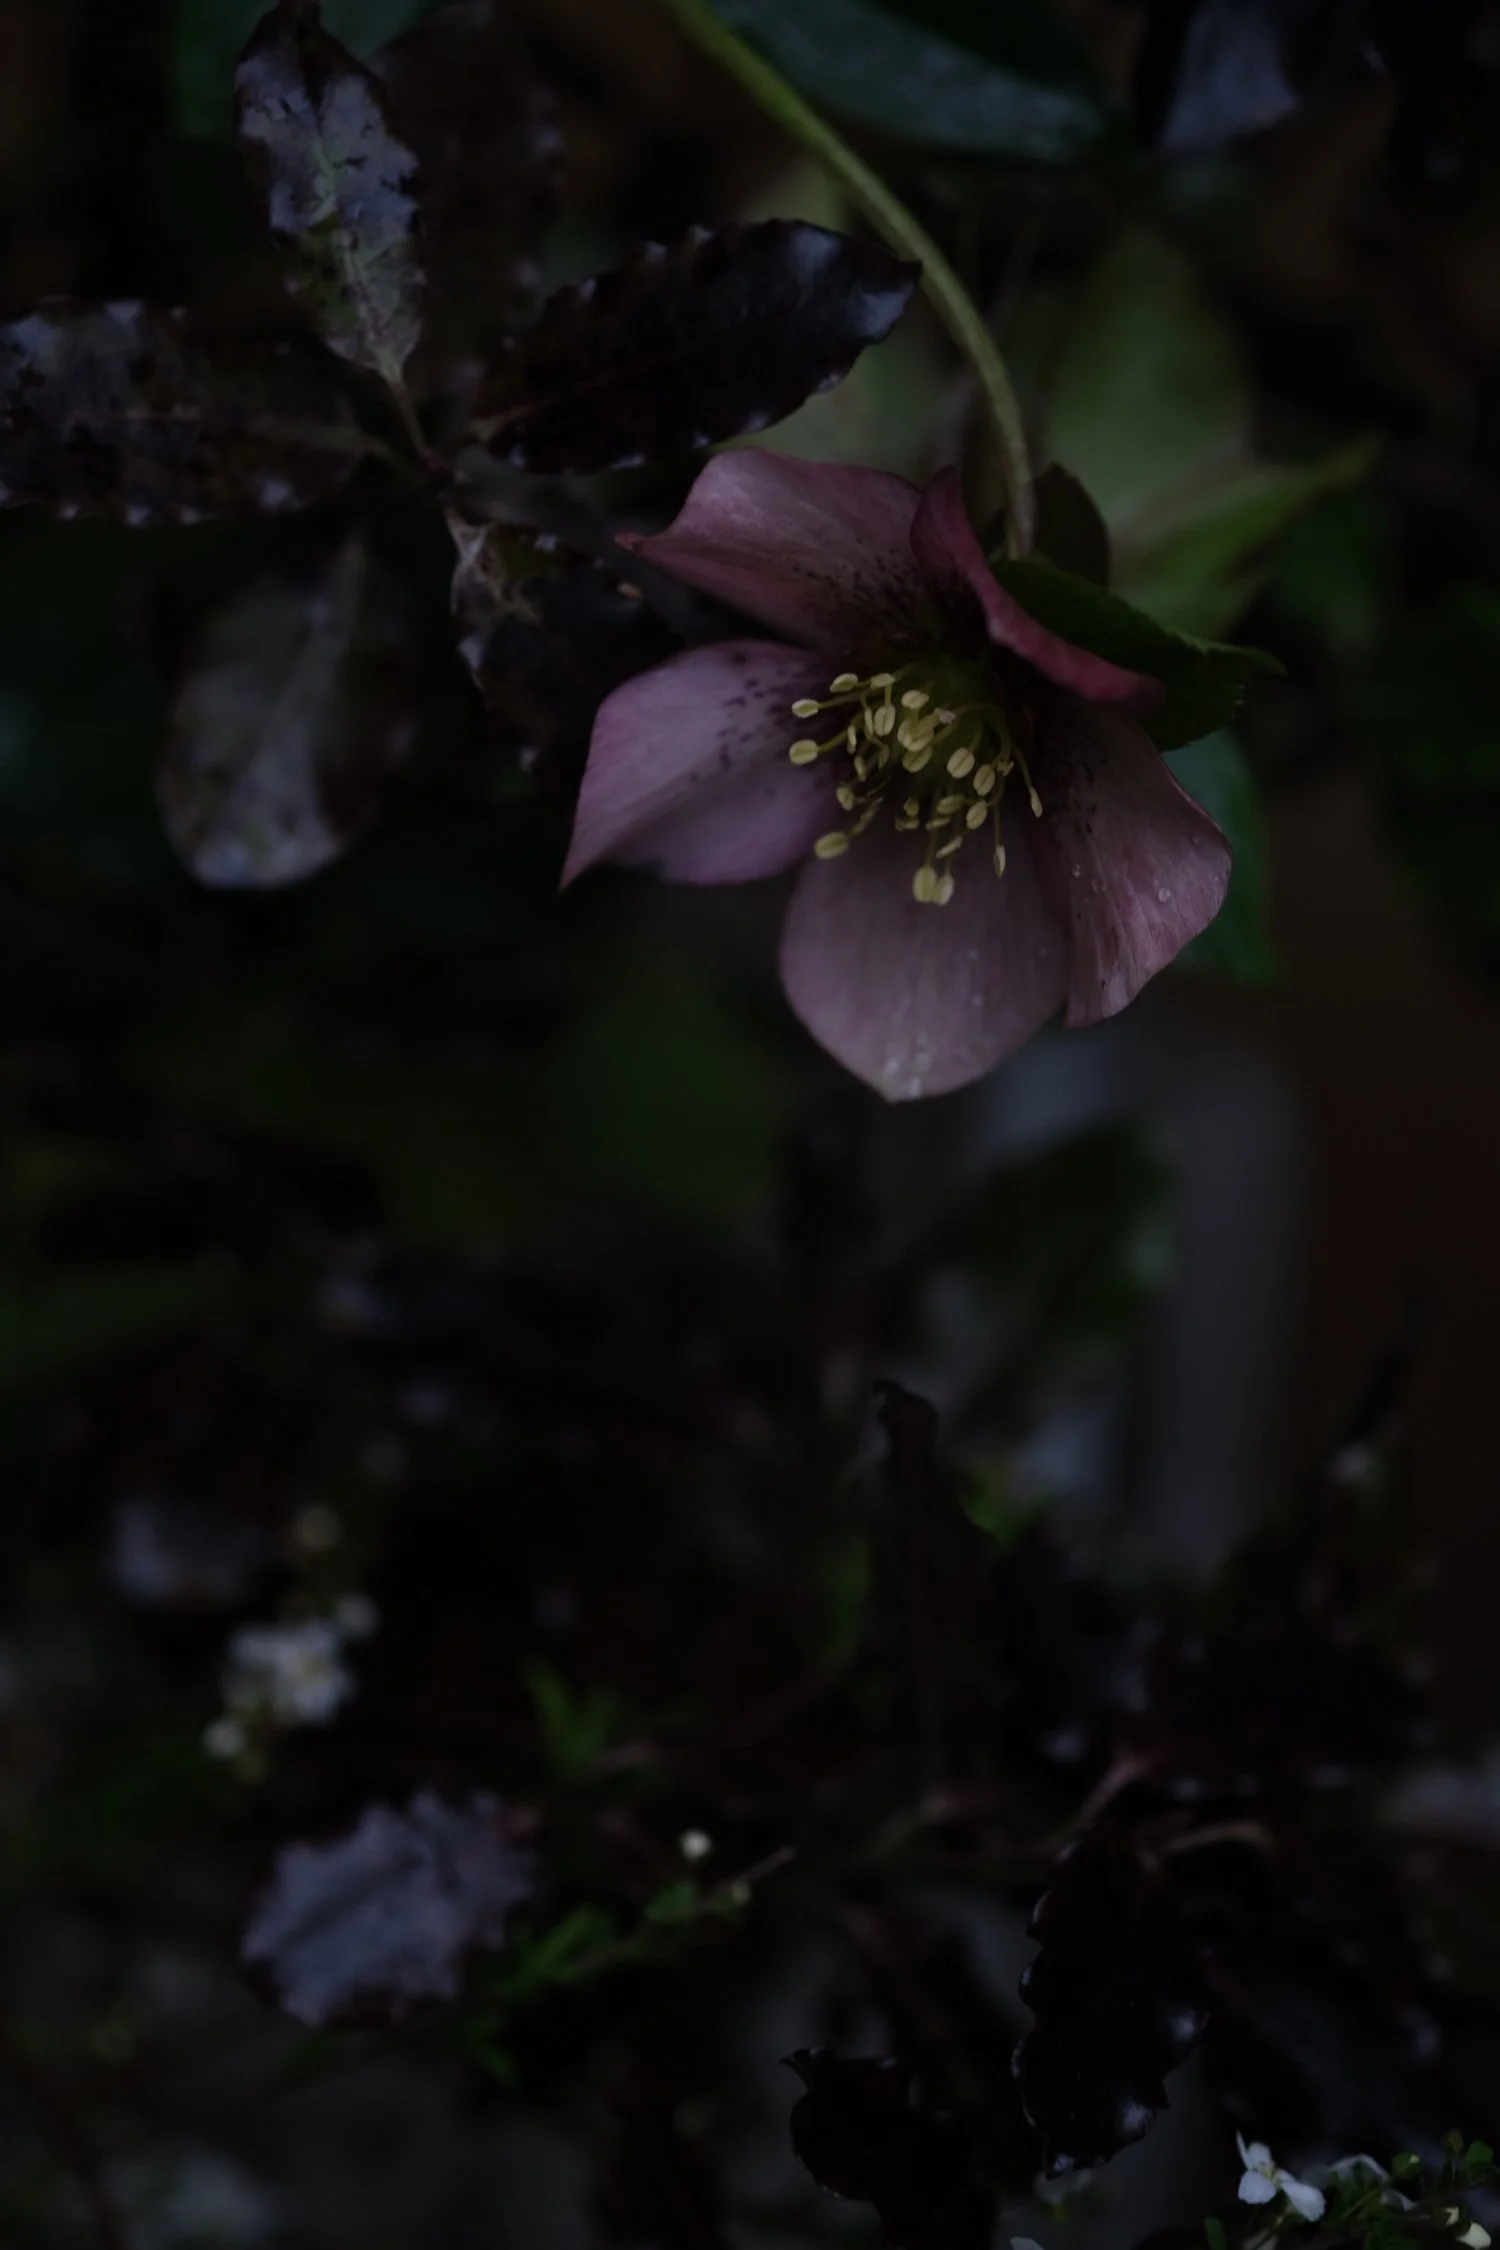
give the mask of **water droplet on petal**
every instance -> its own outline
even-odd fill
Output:
[[[1157,902],[1164,905],[1170,903],[1173,895],[1171,889],[1166,887],[1159,887],[1156,893]]]

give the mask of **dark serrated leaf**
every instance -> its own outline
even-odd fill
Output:
[[[184,316],[129,302],[88,307],[58,300],[0,328],[0,503],[39,503],[59,515],[104,514],[134,525],[283,513],[337,493],[369,451],[331,364],[304,347],[198,331]]]
[[[682,640],[636,593],[624,591],[600,569],[576,565],[563,568],[527,534],[504,526],[472,526],[450,519],[457,555],[452,588],[453,615],[459,650],[501,739],[549,794],[568,798],[582,777],[595,715],[605,696],[627,679],[680,650]]]
[[[992,558],[994,574],[1038,621],[1112,661],[1162,680],[1167,692],[1163,702],[1143,723],[1161,749],[1174,748],[1219,730],[1235,716],[1254,682],[1281,672],[1279,661],[1260,650],[1198,640],[1168,629],[1102,588],[1036,557],[1021,562]]]
[[[558,205],[563,147],[552,98],[531,73],[513,30],[492,0],[459,0],[382,51],[373,66],[385,87],[397,131],[419,160],[418,192],[428,293],[427,325],[411,375],[417,391],[454,388],[466,395],[486,361],[499,352],[535,281],[534,252]]]
[[[845,375],[862,349],[887,335],[911,298],[918,272],[880,248],[800,222],[775,221],[693,233],[670,248],[647,244],[619,269],[557,292],[545,305],[536,328],[519,340],[475,431],[513,466],[537,472],[590,471],[636,464],[763,429]]]
[[[207,886],[264,889],[298,881],[339,858],[373,818],[386,778],[409,748],[413,728],[411,628],[403,598],[356,537],[310,574],[272,574],[255,583],[210,618],[175,700],[157,787],[169,836],[187,867]]]
[[[1417,2149],[1432,2158],[1460,2105],[1443,2021],[1453,2002],[1435,1980],[1409,1904],[1380,1860],[1301,1827],[1283,1829],[1276,1854],[1223,1847],[1184,1854],[1178,1864],[1179,1899],[1201,1946],[1211,2017],[1203,2049],[1206,2068],[1247,2125],[1290,2153],[1314,2147]]]
[[[1303,97],[1303,68],[1310,37],[1330,15],[1316,0],[1172,0],[1172,4],[1152,10],[1136,69],[1136,104],[1145,135],[1174,154],[1202,153],[1266,129],[1295,112]]]
[[[1101,141],[1109,124],[1104,98],[1086,52],[1048,0],[1024,0],[1003,9],[968,0],[714,0],[717,12],[817,101],[905,140],[951,151],[1041,163],[1076,163]]]
[[[893,2048],[911,2064],[928,2100],[962,2119],[984,2177],[1021,2193],[1031,2189],[1042,2153],[1024,2117],[1012,2066],[1015,2044],[1014,2014],[990,1983],[967,1933],[926,1912],[915,1913],[893,1906],[855,1904],[846,1909],[847,1925],[870,1979],[871,1992],[887,2021]]]
[[[1099,2166],[1146,2132],[1167,2103],[1165,2077],[1198,2044],[1208,2019],[1201,1966],[1173,1901],[1123,1838],[1095,1835],[1064,1853],[1029,1925],[1041,1948],[1022,1981],[1021,1994],[1037,2019],[1017,2049],[1016,2070],[1027,2115],[1044,2140],[1051,2175]]]
[[[913,2100],[909,2071],[897,2059],[849,2059],[825,2050],[802,2050],[784,2059],[809,2089],[793,2109],[789,2127],[796,2154],[825,2192],[874,2206],[888,2250],[988,2250],[994,2219],[994,2196],[974,2175],[967,2135],[952,2116],[932,2112]]]
[[[287,2013],[311,2026],[402,2017],[421,2005],[456,1999],[464,1964],[471,1953],[501,1946],[512,1911],[532,1895],[534,1857],[518,1840],[514,1818],[497,1798],[477,1794],[459,1806],[422,1791],[402,1810],[380,1803],[368,1807],[350,1833],[330,1843],[285,1846],[247,1929],[241,1959]]]
[[[251,38],[236,73],[236,134],[269,228],[285,255],[287,283],[310,322],[333,351],[400,392],[405,366],[420,336],[425,281],[418,255],[417,157],[396,133],[380,81],[322,28],[312,0],[281,0]]]
[[[269,0],[173,0],[172,87],[176,123],[181,134],[226,138],[232,129],[234,71],[241,51],[266,14]],[[328,29],[362,60],[368,60],[382,45],[394,39],[426,11],[428,0],[324,0],[323,17]]]

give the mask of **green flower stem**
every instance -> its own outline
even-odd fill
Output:
[[[660,0],[698,46],[721,63],[763,109],[842,183],[855,205],[893,250],[921,264],[924,288],[953,339],[975,370],[995,427],[1005,497],[1006,543],[1010,555],[1020,558],[1030,551],[1034,527],[1032,475],[1020,412],[1004,361],[990,332],[963,283],[932,238],[880,178],[785,81],[778,72],[725,25],[708,0]]]

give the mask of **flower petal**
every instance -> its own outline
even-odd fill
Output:
[[[1263,2205],[1274,2200],[1278,2192],[1276,2182],[1260,2169],[1248,2169],[1241,2178],[1238,2189],[1238,2199],[1248,2204]]]
[[[1022,1045],[1060,1006],[1067,984],[1066,943],[1043,898],[1026,851],[1013,851],[1003,879],[994,875],[987,838],[977,836],[955,861],[955,894],[946,906],[916,903],[910,885],[923,857],[920,840],[882,820],[837,860],[811,862],[797,881],[783,933],[781,963],[787,998],[807,1029],[839,1061],[890,1100],[947,1092],[978,1078]]]
[[[1325,2209],[1325,2197],[1319,2189],[1283,2171],[1277,2173],[1277,2182],[1288,2201],[1301,2218],[1312,2224],[1322,2219]]]
[[[913,554],[926,579],[949,601],[966,589],[978,600],[990,640],[1028,662],[1046,678],[1086,700],[1120,706],[1144,715],[1155,709],[1164,697],[1161,681],[1123,668],[1067,641],[1038,622],[995,580],[966,514],[956,469],[939,470],[923,492],[911,528]]]
[[[1038,837],[1040,874],[1055,912],[1065,919],[1072,938],[1067,1023],[1076,1028],[1117,1013],[1212,920],[1224,901],[1232,863],[1229,844],[1215,823],[1175,781],[1149,737],[1131,719],[1093,707],[1059,704],[1039,728],[1035,770],[1045,807]]]
[[[703,468],[674,524],[656,536],[622,535],[621,543],[687,583],[806,644],[846,654],[910,623],[924,592],[911,554],[911,529],[919,498],[916,488],[895,474],[856,466],[812,463],[761,449],[745,449],[717,456]]]
[[[651,867],[670,880],[703,883],[746,881],[777,872],[807,852],[818,835],[838,822],[829,760],[810,767],[793,766],[785,755],[801,724],[791,716],[791,702],[816,691],[823,668],[805,652],[769,642],[730,641],[690,650],[630,680],[606,698],[597,715],[563,880],[565,884],[601,859]]]

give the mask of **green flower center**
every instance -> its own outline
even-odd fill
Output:
[[[821,740],[806,734],[791,743],[787,755],[794,764],[807,765],[832,757],[841,769],[836,796],[850,823],[818,838],[813,850],[826,860],[845,852],[886,810],[898,831],[924,834],[925,858],[913,875],[912,892],[919,904],[945,905],[955,893],[955,862],[966,843],[984,833],[994,874],[1003,875],[1007,857],[1002,835],[1002,804],[1011,778],[1018,774],[1034,817],[1043,809],[1016,731],[981,668],[939,655],[863,677],[846,671],[832,679],[825,699],[802,698],[790,707],[797,720],[832,714],[835,730]]]

